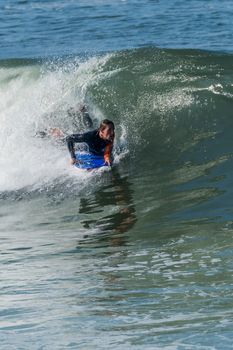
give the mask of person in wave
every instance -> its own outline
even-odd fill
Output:
[[[93,122],[89,114],[85,105],[82,105],[78,111],[73,108],[72,107],[68,109],[67,113],[69,117],[73,122],[75,126],[76,128],[77,126],[77,122],[80,128],[82,129],[89,130],[93,128]],[[46,130],[41,131],[37,131],[35,135],[37,137],[45,138],[46,137],[53,137],[57,139],[58,140],[62,141],[66,138],[65,132],[63,132],[60,128],[56,127],[53,127]]]
[[[105,118],[101,123],[98,129],[80,134],[73,134],[66,137],[67,146],[71,156],[71,164],[79,163],[77,159],[76,160],[74,145],[76,143],[87,143],[90,153],[99,156],[103,154],[106,165],[110,166],[112,163],[112,152],[115,134],[115,127],[113,122]]]

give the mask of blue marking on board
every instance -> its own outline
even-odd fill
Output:
[[[75,164],[75,168],[76,167],[80,169],[92,169],[99,168],[105,166],[106,166],[104,158],[104,156],[100,156],[88,153],[81,152],[77,152],[75,153],[78,163]]]

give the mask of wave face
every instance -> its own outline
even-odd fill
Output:
[[[71,349],[83,348],[108,349],[175,349],[226,348],[232,344],[232,313],[228,310],[231,296],[232,276],[232,221],[232,109],[233,85],[232,56],[197,51],[163,50],[146,48],[81,59],[77,58],[43,61],[2,61],[0,65],[0,215],[2,282],[1,291],[1,345],[3,349],[28,348],[29,342],[38,348]],[[74,113],[83,103],[87,104],[96,127],[102,118],[111,118],[116,123],[115,165],[111,171],[84,172],[72,169],[66,145],[53,137],[39,137],[41,132],[57,127],[68,133],[85,130],[78,114]]]
[[[66,112],[73,108],[77,110],[82,103],[88,104],[90,113],[94,118],[95,126],[105,117],[113,119],[117,127],[117,136],[116,149],[129,151],[130,164],[143,174],[149,171],[156,171],[163,166],[176,169],[184,162],[189,162],[189,173],[192,172],[190,163],[206,164],[212,166],[213,162],[220,162],[231,154],[230,132],[231,122],[231,106],[233,94],[231,65],[232,55],[220,55],[195,51],[185,51],[163,50],[149,48],[129,51],[97,57],[92,57],[86,60],[75,59],[42,62],[30,61],[3,61],[0,72],[1,102],[1,156],[0,160],[2,172],[0,180],[0,191],[19,189],[24,187],[38,185],[68,176],[67,164],[68,156],[66,147],[56,144],[55,140],[35,138],[36,133],[54,127],[59,127],[67,133],[84,131],[79,120]]]

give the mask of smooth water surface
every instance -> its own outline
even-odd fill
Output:
[[[233,9],[232,0],[171,0],[167,1],[157,0],[91,0],[43,0],[2,0],[0,4],[0,21],[1,49],[0,58],[39,57],[46,57],[50,55],[58,55],[110,51],[126,49],[137,47],[154,46],[170,48],[191,48],[209,50],[233,51],[233,25],[232,21]]]

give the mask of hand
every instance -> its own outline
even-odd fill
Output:
[[[56,127],[55,128],[51,128],[49,131],[50,135],[54,137],[59,137],[57,138],[61,137],[64,137],[64,135],[63,131]]]
[[[79,162],[76,160],[78,159],[72,158],[70,162],[71,165],[73,165]]]
[[[110,160],[106,160],[105,163],[106,166],[111,166],[112,164]]]

